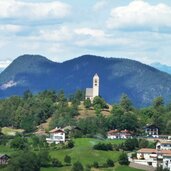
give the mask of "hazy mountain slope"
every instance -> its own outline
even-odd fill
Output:
[[[161,71],[165,72],[169,74],[171,74],[171,66],[166,65],[158,63],[152,63],[151,66]]]
[[[44,57],[38,56],[32,56],[26,55],[18,58],[3,72],[0,75],[0,83],[1,85],[0,96],[4,97],[15,94],[22,94],[24,90],[29,89],[36,92],[46,89],[52,89],[59,90],[63,89],[68,94],[72,93],[78,89],[84,89],[87,87],[92,87],[92,77],[96,72],[100,77],[100,94],[110,103],[117,102],[119,99],[122,93],[126,93],[131,98],[135,105],[140,106],[148,105],[152,100],[154,98],[158,96],[163,96],[166,100],[170,100],[171,90],[171,77],[170,75],[136,61],[126,59],[112,58],[106,58],[88,55],[86,55],[61,63],[57,63],[50,61]]]

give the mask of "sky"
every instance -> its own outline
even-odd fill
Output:
[[[0,0],[0,68],[3,68],[10,64],[14,59],[23,54],[39,54],[45,56],[51,60],[58,62],[62,62],[85,54],[89,54],[110,57],[119,57],[133,59],[148,64],[159,62],[163,64],[171,65],[171,0],[105,0]]]

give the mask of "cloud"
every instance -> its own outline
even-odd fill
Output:
[[[107,22],[107,24],[108,28],[113,29],[118,29],[133,30],[133,31],[137,30],[160,31],[165,31],[165,32],[169,31],[169,28],[171,28],[171,7],[165,4],[159,3],[161,4],[154,5],[150,5],[149,3],[142,0],[135,0],[132,2],[127,6],[125,6],[113,8],[111,12],[110,17]]]
[[[16,33],[22,30],[22,27],[18,25],[6,24],[2,25],[0,25],[0,31],[1,31],[9,33]]]
[[[102,0],[98,1],[93,7],[93,10],[96,11],[98,11],[104,9],[108,3],[108,0]]]
[[[84,28],[78,28],[80,29],[75,29],[75,31],[74,32],[79,35],[86,35],[89,36],[87,35],[94,37],[101,37],[105,35],[104,31],[98,29]]]
[[[1,0],[0,3],[0,18],[3,19],[17,19],[32,20],[32,21],[36,20],[51,19],[62,18],[66,16],[70,13],[70,9],[71,7],[67,4],[59,1],[43,2],[24,2],[20,0]]]
[[[11,62],[12,61],[6,60],[4,61],[0,61],[0,68],[6,68]]]
[[[72,29],[65,26],[60,26],[55,28],[53,27],[42,29],[40,29],[37,33],[33,35],[28,38],[30,40],[43,41],[41,40],[46,41],[59,42],[71,40],[73,33],[72,34]]]
[[[12,80],[0,86],[1,91],[2,90],[5,90],[9,88],[13,87],[17,85],[17,82],[15,82]]]
[[[86,28],[78,28],[80,29],[75,29],[74,32],[75,33],[78,35],[74,36],[78,38],[75,41],[75,45],[88,48],[90,49],[99,47],[100,48],[95,50],[103,50],[108,49],[106,50],[113,48],[115,46],[124,45],[128,45],[132,42],[127,38],[124,38],[114,35],[106,33],[102,30],[98,29]]]

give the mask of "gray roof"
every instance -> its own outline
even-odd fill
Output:
[[[6,154],[0,154],[0,158],[5,158],[3,157],[8,158],[10,157]]]
[[[86,97],[93,97],[93,88],[86,88]]]

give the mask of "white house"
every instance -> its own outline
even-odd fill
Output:
[[[159,128],[157,126],[153,125],[147,125],[144,129],[147,136],[150,136],[154,138],[158,138]]]
[[[156,149],[161,150],[171,150],[171,141],[169,140],[162,140],[158,141],[156,145]]]
[[[169,169],[171,171],[171,154],[164,154],[163,157],[163,163],[162,166],[163,164],[163,169]]]
[[[123,139],[132,138],[132,133],[129,131],[125,129],[126,130],[120,130],[114,129],[116,130],[111,130],[107,132],[107,138],[110,139]]]
[[[56,126],[56,128],[50,131],[49,130],[50,136],[49,138],[46,138],[46,141],[49,143],[53,143],[57,144],[60,143],[65,142],[65,133],[64,129],[58,128]]]
[[[93,78],[93,88],[86,88],[85,100],[86,99],[91,99],[89,100],[93,101],[94,97],[99,96],[99,90],[100,80],[98,75],[96,74],[98,73],[96,73]]]
[[[137,159],[134,160],[135,163],[149,166],[157,167],[157,165],[163,166],[163,168],[169,168],[171,171],[171,150],[162,150],[146,148],[143,148],[137,151]]]

